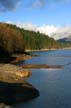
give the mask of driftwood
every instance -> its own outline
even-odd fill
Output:
[[[42,64],[23,64],[25,65],[20,65],[24,68],[55,68],[55,69],[59,68],[60,69],[64,67],[63,65],[54,65]]]

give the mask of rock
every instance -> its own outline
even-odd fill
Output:
[[[27,59],[31,59],[33,56],[29,54],[24,52],[24,54],[15,54],[11,56],[14,58],[16,58],[9,63],[11,63],[16,64],[21,62]]]
[[[18,102],[23,102],[29,100],[38,96],[39,96],[39,91],[33,87],[33,86],[26,82],[22,83],[24,84],[10,83],[0,82],[0,104],[1,102],[7,104],[7,105],[16,104]]]
[[[21,82],[23,81],[23,78],[28,77],[32,74],[31,73],[28,69],[23,69],[22,67],[10,64],[2,64],[4,65],[0,65],[0,81],[12,83],[16,82],[14,83]]]
[[[26,64],[22,65],[24,64],[19,65],[24,68],[37,68],[37,69],[41,68],[45,68],[52,69],[50,68],[55,69],[61,69],[65,66],[61,65],[54,65],[42,64]]]
[[[39,96],[39,91],[30,84],[25,81],[24,78],[30,76],[28,75],[32,75],[31,74],[28,70],[24,69],[21,67],[13,65],[7,64],[4,64],[0,65],[0,103],[4,103],[8,105],[15,104],[18,102],[23,102],[29,100],[38,96]],[[3,108],[5,108],[4,106]]]
[[[12,108],[12,107],[5,104],[4,103],[0,103],[0,108]]]

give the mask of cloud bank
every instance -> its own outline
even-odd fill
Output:
[[[26,30],[33,31],[37,32],[37,25],[34,24],[29,22],[23,23],[17,22],[16,25],[21,28],[24,28]]]
[[[0,0],[0,12],[13,11],[16,7],[20,0]]]
[[[23,23],[17,22],[16,25],[21,28],[24,28],[26,30],[35,31],[35,32],[39,31],[39,32],[49,36],[50,37],[54,38],[56,40],[66,37],[70,35],[71,35],[71,25],[66,25],[61,27],[57,26],[44,24],[45,25],[38,26],[29,22],[25,23]],[[10,23],[11,23],[11,22],[10,21]]]
[[[34,24],[29,22],[23,23],[17,22],[16,25],[21,28],[24,28],[26,30],[35,31],[35,32],[39,31],[39,32],[50,36],[50,35],[56,31],[57,29],[55,26],[51,25],[46,25],[38,26]]]

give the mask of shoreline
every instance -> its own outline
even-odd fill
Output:
[[[34,54],[28,54],[34,52],[38,52],[51,51],[62,50],[66,50],[67,49],[68,51],[69,48],[64,49],[66,48],[59,49],[55,49],[51,48],[53,49],[47,49],[35,50],[25,50],[25,51],[27,54],[22,53],[24,54],[17,54],[12,56],[12,57],[16,58],[9,63],[13,64],[17,64],[25,60],[30,59],[34,57],[39,56]]]
[[[37,65],[33,64],[19,65],[19,69],[18,70],[15,68],[10,66],[11,64],[15,65],[13,64],[17,65],[17,63],[19,63],[27,59],[31,59],[32,57],[36,57],[31,54],[30,55],[24,54],[20,54],[18,55],[13,55],[13,56],[15,60],[14,60],[8,64],[10,64],[9,66],[6,62],[5,64],[7,64],[6,67],[2,69],[2,65],[3,66],[5,65],[3,64],[0,65],[1,67],[0,66],[1,70],[2,70],[1,76],[2,74],[4,75],[3,73],[4,69],[5,69],[6,72],[4,72],[6,76],[6,74],[8,71],[8,75],[7,76],[9,77],[5,77],[6,78],[8,78],[4,80],[4,78],[4,77],[0,77],[2,78],[0,81],[0,91],[2,94],[7,93],[4,95],[2,95],[3,101],[2,99],[2,103],[7,102],[5,103],[10,102],[11,102],[10,98],[15,101],[15,103],[28,101],[28,99],[30,100],[39,96],[40,94],[38,89],[37,89],[32,85],[19,78],[21,74],[22,77],[22,73],[20,72],[26,72],[25,70],[25,68],[30,69],[30,68],[35,69],[33,68],[38,69],[44,68],[47,69],[61,69],[65,67],[62,65],[54,65],[38,64]],[[61,50],[65,50],[70,48],[55,49],[51,48],[53,49],[49,49],[33,50],[28,50],[26,51],[27,53],[32,52],[36,52],[40,51],[42,53],[44,51],[50,51]],[[31,73],[27,71],[27,73],[28,74],[24,73],[26,74],[23,74],[27,76],[29,73],[31,76]],[[8,92],[10,93],[10,97],[7,98],[8,94]],[[16,95],[18,96],[15,96],[15,91],[17,91],[17,93]],[[22,68],[23,68],[22,71],[18,71]],[[14,70],[13,72],[15,73],[12,73],[12,68]],[[9,78],[11,77],[12,78],[12,82],[11,79],[8,79]],[[22,98],[21,96],[22,94],[23,96]],[[11,97],[13,96],[16,98]],[[20,94],[20,96],[19,96],[18,94]],[[10,75],[9,73],[10,70]],[[25,93],[26,90],[26,95]],[[25,98],[24,96],[25,94]],[[5,97],[6,95],[6,99]],[[17,102],[16,100],[17,98]],[[7,85],[9,86],[6,86]],[[25,92],[22,92],[23,91]],[[6,100],[8,101],[5,101]]]
[[[25,52],[37,52],[42,51],[40,52],[47,51],[51,51],[58,50],[60,49],[56,49],[52,48],[53,49],[46,49],[34,50],[25,50]]]
[[[35,50],[26,50],[24,51],[29,53],[30,52],[40,52],[38,51],[42,52],[45,51],[49,51],[62,50],[71,49],[71,48],[58,48],[60,49],[50,48],[52,49],[47,49]]]

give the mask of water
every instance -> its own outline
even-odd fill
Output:
[[[37,98],[29,101],[25,103],[17,104],[19,105],[14,106],[14,108],[71,108],[71,50],[60,50],[56,51],[52,51],[38,52],[33,52],[33,54],[36,54],[40,56],[25,61],[25,64],[31,64],[29,63],[38,64],[51,64],[56,65],[54,64],[60,65],[64,65],[64,68],[62,69],[34,69],[30,70],[32,71],[32,76],[28,79],[28,83],[29,82],[33,85],[39,90],[40,94],[41,95]]]

